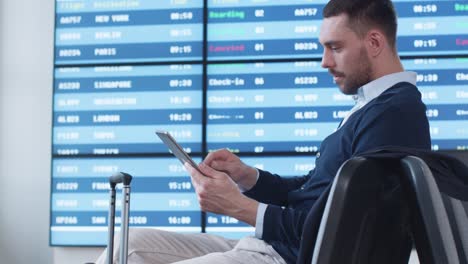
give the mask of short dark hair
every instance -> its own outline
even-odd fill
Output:
[[[389,0],[330,0],[323,10],[323,17],[327,18],[344,14],[348,15],[349,23],[349,27],[362,38],[372,27],[376,27],[381,30],[382,30],[388,40],[389,44],[395,49],[396,45],[397,17],[395,9],[392,2]]]

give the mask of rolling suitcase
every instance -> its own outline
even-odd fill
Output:
[[[119,264],[127,264],[128,252],[129,211],[130,205],[130,185],[132,178],[132,176],[126,173],[121,172],[114,175],[109,178],[110,187],[110,198],[108,222],[108,236],[107,259],[108,264],[113,264],[114,233],[115,225],[115,213],[116,191],[116,185],[123,182],[122,195],[121,224],[120,249]]]

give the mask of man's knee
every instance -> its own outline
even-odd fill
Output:
[[[165,231],[157,230],[158,229],[140,228],[130,228],[129,231],[128,243],[129,249],[133,248],[137,248],[146,247],[153,244],[153,243],[157,241],[161,241],[162,237],[163,237],[162,233],[165,233]]]

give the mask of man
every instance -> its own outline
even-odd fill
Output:
[[[316,168],[304,177],[284,178],[246,165],[236,156],[226,150],[220,150],[209,154],[199,166],[200,173],[187,164],[202,210],[231,216],[256,227],[255,236],[235,241],[205,234],[188,235],[176,234],[154,230],[134,230],[130,237],[129,263],[166,263],[179,261],[186,263],[294,263],[297,256],[304,220],[316,200],[333,179],[340,165],[351,157],[372,149],[388,145],[426,149],[430,149],[429,127],[420,93],[415,86],[416,74],[404,71],[396,51],[396,16],[391,0],[330,0],[323,12],[324,17],[319,39],[324,48],[322,67],[327,68],[342,92],[354,96],[356,103],[338,129],[322,142],[316,161]]]

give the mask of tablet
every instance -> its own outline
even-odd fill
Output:
[[[180,161],[183,165],[186,162],[199,171],[198,166],[176,141],[170,134],[169,132],[165,131],[157,131],[155,132],[164,143]]]

